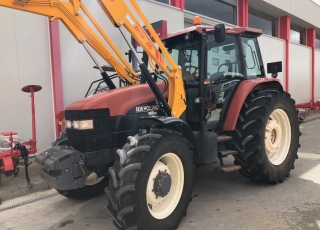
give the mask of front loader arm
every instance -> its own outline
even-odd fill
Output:
[[[49,17],[52,21],[59,18],[67,28],[80,43],[86,42],[106,61],[114,68],[121,78],[124,78],[132,84],[138,83],[139,79],[136,73],[133,69],[92,16],[80,0],[70,0],[69,2],[58,0],[0,0],[0,6],[16,9]],[[129,0],[138,15],[161,50],[166,60],[161,55],[157,48],[151,40],[147,32],[143,29],[138,20],[124,0],[97,0],[100,5],[115,27],[124,27],[137,41],[148,55],[161,69],[168,77],[169,83],[169,94],[168,103],[171,109],[171,116],[179,118],[186,109],[186,98],[181,69],[174,61],[164,46],[162,42],[145,16],[135,1],[136,0]],[[119,61],[113,57],[111,53],[98,36],[90,27],[83,17],[78,13],[80,9],[82,10],[121,60],[123,65]]]
[[[132,84],[136,84],[140,82],[137,74],[126,60],[110,39],[95,20],[83,4],[78,0],[70,0],[70,2],[65,2],[58,0],[0,0],[0,6],[6,7],[19,10],[37,14],[49,17],[51,21],[59,18],[62,22],[76,39],[81,43],[87,42],[107,63],[113,67],[120,77],[125,79]],[[120,59],[122,63],[119,62],[112,54],[112,53],[84,19],[78,12],[81,8],[109,45]]]
[[[171,113],[172,117],[179,118],[186,109],[186,99],[181,68],[175,63],[155,31],[139,7],[135,0],[129,0],[136,13],[145,25],[154,40],[161,50],[166,60],[162,56],[153,42],[147,33],[140,24],[137,18],[124,0],[97,0],[102,8],[109,18],[115,27],[124,27],[134,38],[148,55],[161,69],[168,77],[169,83],[169,94],[168,103],[171,109]]]

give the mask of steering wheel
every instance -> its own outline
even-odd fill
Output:
[[[199,78],[197,74],[198,73],[197,70],[200,69],[196,66],[186,66],[186,72],[189,72],[192,76],[193,78],[190,77],[193,81],[198,79]],[[189,68],[191,70],[192,67],[194,69],[193,73],[192,71],[187,71]]]

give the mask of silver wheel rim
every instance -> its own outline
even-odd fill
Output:
[[[163,219],[169,216],[174,211],[180,200],[181,195],[183,190],[184,182],[184,171],[182,163],[180,159],[176,154],[172,153],[167,153],[160,158],[156,163],[153,168],[150,174],[148,181],[146,193],[146,198],[149,211],[152,216],[157,219]],[[170,190],[165,197],[157,197],[153,190],[154,184],[154,180],[159,172],[159,169],[161,172],[165,172],[169,174],[171,178],[171,185]]]
[[[291,142],[291,128],[290,121],[285,111],[281,109],[275,109],[271,114],[269,118],[266,126],[265,135],[265,150],[269,160],[273,165],[279,165],[284,162],[288,154]]]
[[[96,173],[95,172],[87,171],[85,174],[85,185],[87,186],[91,186],[97,184],[103,180],[104,178],[104,176],[98,177]]]

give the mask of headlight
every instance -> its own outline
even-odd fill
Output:
[[[89,120],[75,121],[71,122],[73,121],[66,120],[65,122],[66,126],[66,128],[72,129],[70,128],[81,130],[86,130],[95,128],[93,126],[93,120]]]
[[[79,121],[73,121],[73,127],[74,129],[78,129],[79,125]]]
[[[73,124],[74,122],[74,127],[75,129],[84,130],[92,129],[94,128],[93,125],[93,120],[83,120],[81,121],[74,121]]]
[[[68,120],[65,121],[66,127],[67,128],[72,128],[72,122]]]

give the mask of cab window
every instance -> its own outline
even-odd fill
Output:
[[[264,71],[262,59],[260,54],[259,49],[257,38],[255,38],[241,37],[242,44],[243,48],[245,63],[245,65],[247,73],[247,77],[250,78],[260,77],[264,77]]]

